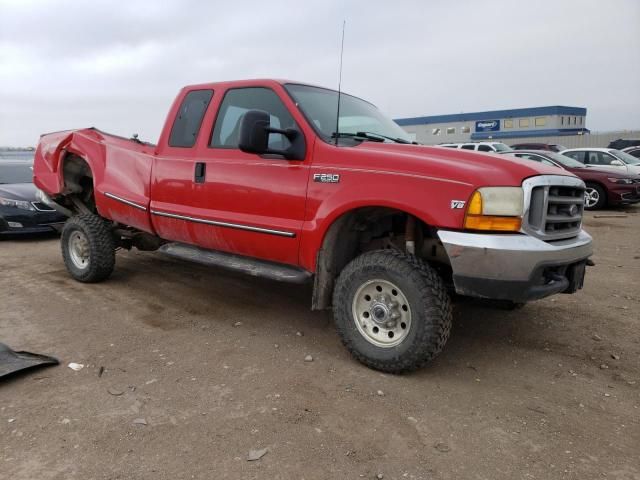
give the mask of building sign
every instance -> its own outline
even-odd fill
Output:
[[[481,121],[475,121],[475,131],[477,132],[500,131],[500,120],[485,120]]]

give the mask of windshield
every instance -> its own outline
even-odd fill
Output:
[[[584,168],[585,165],[578,161],[570,157],[553,152],[545,152],[544,155],[550,158],[556,162],[566,167],[573,168]]]
[[[505,144],[501,143],[496,143],[492,144],[496,151],[501,152],[513,151],[513,149]]]
[[[379,111],[375,106],[361,99],[342,93],[340,101],[340,116],[338,125],[340,134],[355,135],[361,133],[377,135],[386,140],[408,143],[412,141],[408,134],[398,125]],[[335,136],[338,95],[336,91],[304,85],[294,84],[287,84],[285,87],[307,119],[318,133],[327,141]]]
[[[625,163],[629,165],[640,165],[640,159],[636,158],[629,154],[628,153],[617,150],[610,150],[610,152]]]
[[[4,164],[0,163],[0,184],[32,183],[33,176],[32,167],[30,164]]]

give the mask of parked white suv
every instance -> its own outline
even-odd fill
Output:
[[[485,152],[501,152],[512,151],[513,149],[505,144],[500,142],[468,142],[464,143],[444,143],[437,145],[442,147],[453,148],[471,150]]]

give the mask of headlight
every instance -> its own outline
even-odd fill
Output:
[[[475,191],[472,196],[467,209],[464,226],[468,229],[491,231],[519,231],[521,227],[524,199],[523,189],[519,187],[484,187]]]
[[[27,210],[36,210],[31,203],[27,201],[17,200],[0,197],[0,206],[10,207],[22,209]]]
[[[609,181],[613,183],[620,184],[633,184],[634,182],[634,180],[629,178],[608,178]]]

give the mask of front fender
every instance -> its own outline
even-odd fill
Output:
[[[465,183],[413,175],[351,169],[313,167],[311,173],[322,173],[328,170],[332,173],[340,175],[340,183],[323,183],[310,181],[307,200],[306,220],[302,228],[300,251],[300,264],[308,270],[315,271],[317,254],[331,225],[348,212],[365,207],[385,207],[395,209],[412,215],[431,226],[441,228],[458,229],[462,227],[465,208],[452,208],[452,200],[461,200],[463,207],[473,191],[473,187]]]

